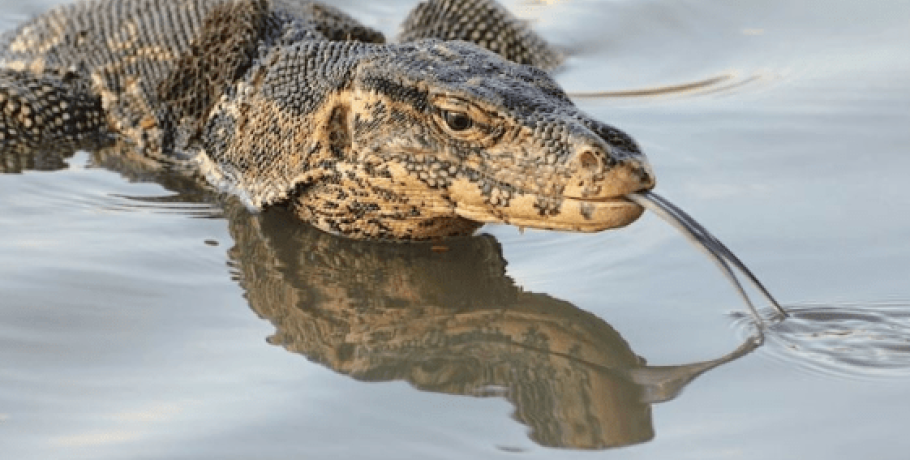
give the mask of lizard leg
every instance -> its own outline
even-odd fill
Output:
[[[432,38],[444,40],[461,40],[470,42],[498,54],[506,59],[517,63],[535,66],[545,70],[553,70],[564,60],[562,54],[550,45],[536,33],[523,21],[517,18],[494,0],[428,0],[415,7],[402,24],[398,42],[405,42]]]
[[[105,117],[100,98],[90,92],[88,81],[72,73],[67,73],[61,76],[53,73],[37,75],[28,72],[9,69],[0,69],[0,150],[20,150],[53,147],[87,148],[99,144],[108,137]]]
[[[311,18],[317,30],[330,41],[358,41],[366,43],[375,43],[380,44],[385,43],[385,37],[379,32],[363,25],[348,15],[334,7],[316,2],[304,5],[306,16]]]

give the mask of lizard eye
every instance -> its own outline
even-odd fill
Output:
[[[443,110],[441,114],[447,125],[452,131],[461,132],[470,129],[473,125],[473,121],[466,113],[453,111]]]

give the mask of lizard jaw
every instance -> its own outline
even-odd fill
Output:
[[[483,223],[503,223],[523,227],[541,229],[580,232],[594,232],[626,226],[638,219],[644,213],[644,208],[622,197],[595,199],[561,198],[559,204],[545,210],[540,208],[536,197],[526,195],[513,198],[507,207],[492,207],[485,205],[458,204],[455,211],[459,217]]]
[[[628,194],[652,189],[655,184],[650,167],[644,159],[614,167],[607,176],[597,181],[591,181],[584,175],[569,181],[560,193],[551,195],[513,189],[504,191],[491,188],[485,193],[486,189],[475,184],[457,179],[448,187],[456,213],[459,217],[483,223],[504,223],[527,228],[581,232],[595,232],[629,225],[643,214],[645,208],[625,198]]]

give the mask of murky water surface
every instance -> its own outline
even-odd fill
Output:
[[[910,445],[910,211],[910,3],[902,1],[589,1],[505,2],[573,56],[557,77],[585,110],[634,134],[648,153],[659,176],[659,191],[698,218],[739,255],[794,314],[767,329],[761,346],[739,300],[712,265],[663,222],[649,215],[624,230],[588,235],[520,232],[510,227],[485,227],[483,236],[452,242],[446,252],[424,247],[347,242],[295,224],[279,211],[253,217],[233,201],[216,198],[124,159],[81,153],[69,158],[19,158],[22,174],[0,174],[0,441],[4,459],[218,458],[624,458],[759,459],[906,458]],[[339,6],[390,34],[414,2],[343,1]],[[52,4],[5,2],[0,24],[5,29]]]

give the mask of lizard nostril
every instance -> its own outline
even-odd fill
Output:
[[[585,150],[578,155],[578,164],[584,169],[589,171],[593,173],[597,173],[603,171],[603,163],[599,156],[588,150]]]

